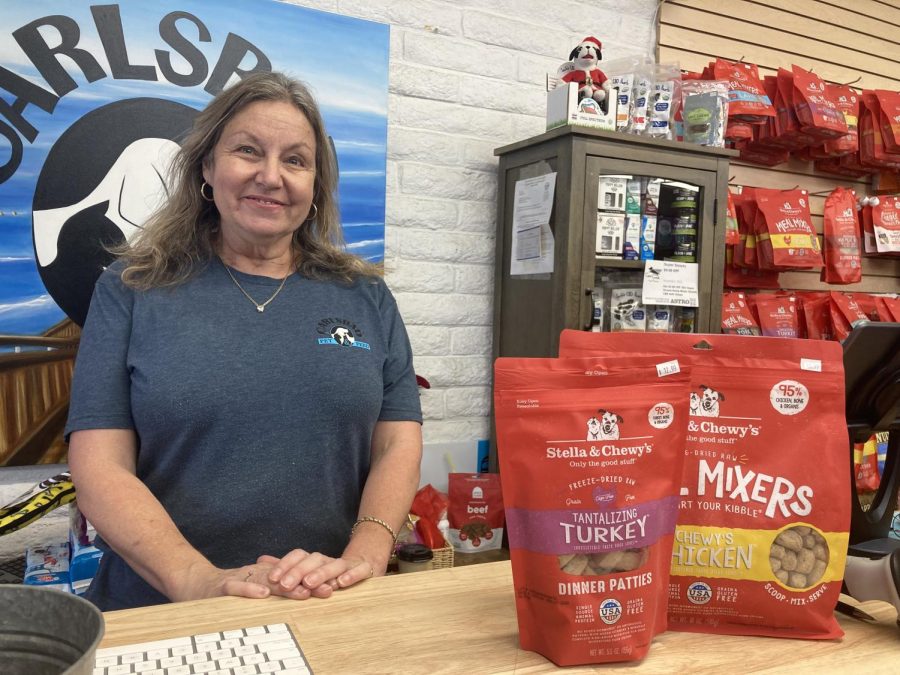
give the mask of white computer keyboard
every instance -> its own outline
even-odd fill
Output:
[[[215,633],[202,634],[100,649],[96,653],[94,675],[122,675],[139,672],[144,675],[192,675],[198,673],[214,675],[254,675],[262,673],[301,675],[311,675],[312,671],[291,631],[285,623],[257,626]]]

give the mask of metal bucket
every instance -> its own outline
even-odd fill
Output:
[[[104,632],[104,620],[101,612],[89,602],[75,595],[56,590],[22,585],[1,585],[0,590],[0,673],[8,675],[90,675],[93,671],[96,649]]]

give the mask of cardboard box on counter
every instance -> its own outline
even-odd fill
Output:
[[[592,99],[585,98],[579,101],[578,96],[578,85],[574,83],[560,83],[557,87],[548,91],[547,100],[546,129],[550,129],[565,125],[583,126],[612,131],[616,129],[617,96],[615,90],[611,90],[607,98],[608,110],[604,113],[598,103]]]

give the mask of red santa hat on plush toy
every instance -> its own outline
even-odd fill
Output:
[[[586,97],[601,102],[605,100],[610,86],[606,76],[597,66],[602,57],[601,50],[602,44],[596,37],[588,36],[573,48],[569,56],[569,61],[561,66],[558,73],[560,80],[564,82],[576,82],[579,86],[579,99]]]
[[[600,40],[592,36],[587,36],[579,44],[575,46],[569,56],[569,60],[575,63],[581,67],[587,67],[598,62],[602,59],[601,48],[602,50],[602,44]]]

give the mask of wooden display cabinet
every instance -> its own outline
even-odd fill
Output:
[[[699,300],[694,323],[694,332],[719,332],[725,253],[724,239],[729,161],[735,151],[570,126],[554,129],[532,138],[495,149],[499,162],[498,220],[495,274],[493,356],[547,357],[557,355],[560,332],[564,329],[590,329],[593,290],[600,270],[643,270],[645,261],[598,258],[595,249],[598,214],[598,187],[600,176],[641,176],[686,186],[698,192],[695,244],[699,281]],[[552,173],[557,173],[550,223],[554,238],[554,265],[552,273],[523,276],[510,275],[514,200],[517,181]]]

